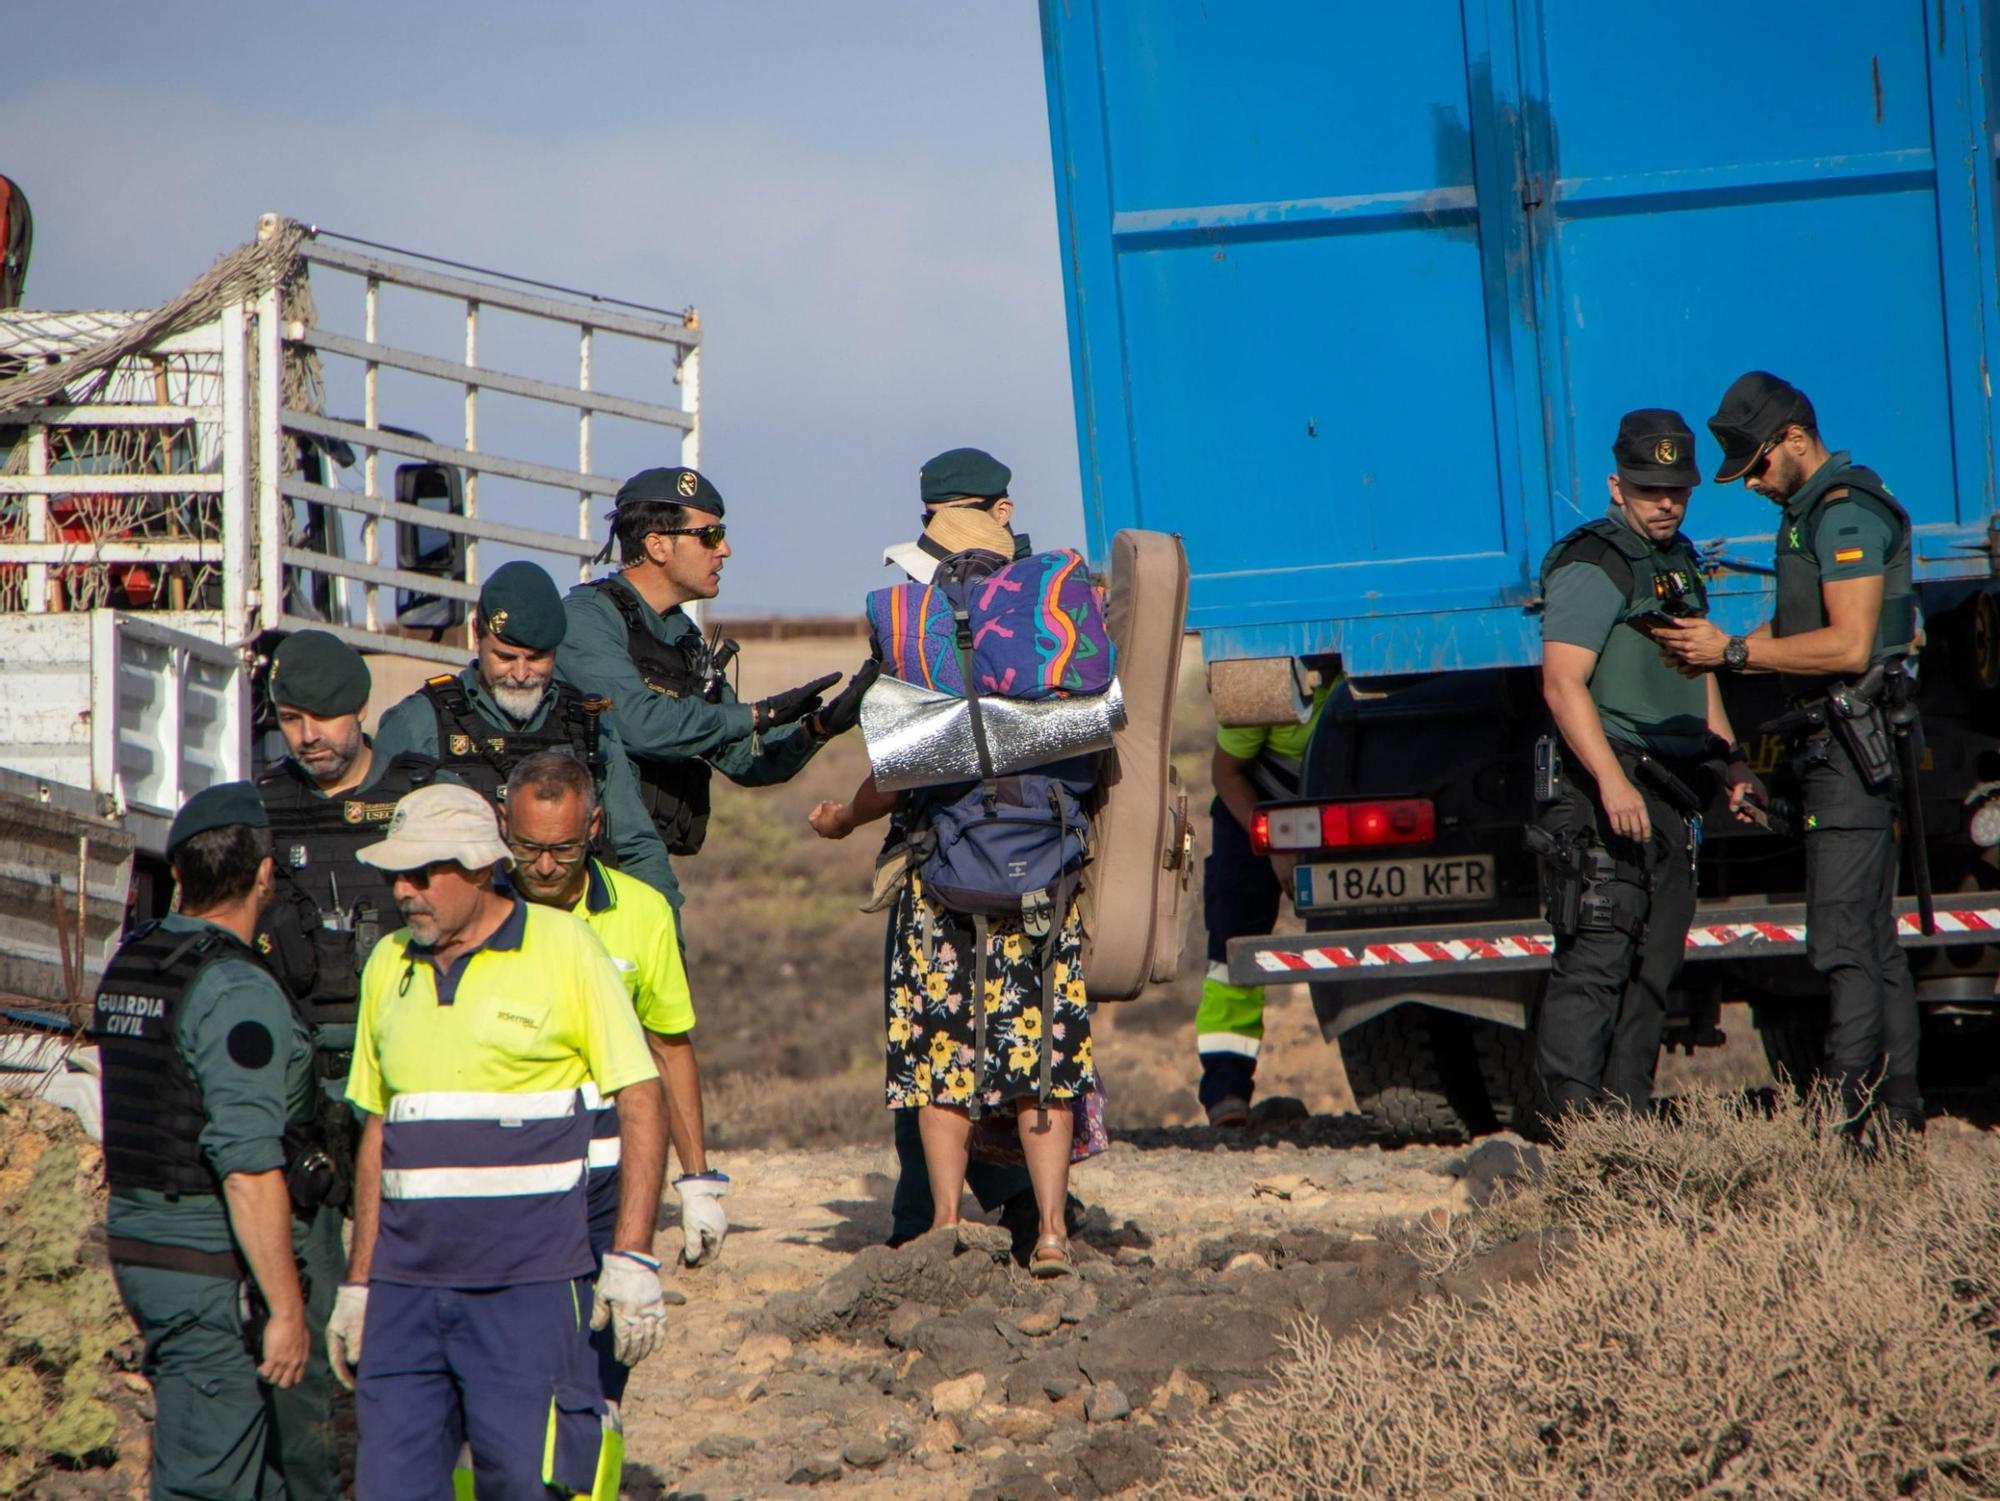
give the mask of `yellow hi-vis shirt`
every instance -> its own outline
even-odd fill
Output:
[[[659,1076],[624,986],[596,934],[571,914],[517,901],[511,915],[491,937],[442,974],[405,927],[382,939],[371,953],[361,980],[358,1027],[346,1098],[361,1109],[381,1116],[397,1095],[439,1092],[534,1093],[576,1088],[592,1082],[603,1096]]]
[[[655,889],[635,877],[605,867],[592,857],[585,889],[573,911],[597,934],[619,972],[642,1027],[649,1032],[672,1035],[692,1031],[696,1021],[672,904]]]

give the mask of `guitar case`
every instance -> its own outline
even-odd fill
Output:
[[[1094,1002],[1132,1001],[1150,984],[1174,980],[1182,962],[1195,856],[1187,795],[1170,757],[1190,576],[1185,553],[1178,535],[1126,529],[1113,538],[1106,598],[1107,628],[1113,642],[1127,717],[1105,756],[1093,826],[1093,857],[1085,869],[1080,899],[1086,934],[1083,962],[1088,998]]]

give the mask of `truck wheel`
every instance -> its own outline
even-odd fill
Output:
[[[1541,1135],[1535,1074],[1533,1036],[1529,1031],[1496,1023],[1467,1019],[1474,1043],[1479,1069],[1496,1127],[1532,1138]]]
[[[1753,1019],[1773,1074],[1789,1078],[1794,1092],[1801,1097],[1821,1071],[1824,1058],[1827,1017],[1826,1003],[1822,1001],[1770,1001],[1753,1006]]]
[[[1338,1040],[1347,1075],[1358,1105],[1383,1144],[1458,1143],[1494,1127],[1468,1019],[1414,1003],[1397,1006],[1342,1034]]]

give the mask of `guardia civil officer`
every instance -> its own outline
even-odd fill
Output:
[[[435,758],[447,773],[497,803],[513,768],[524,757],[547,749],[566,748],[594,769],[605,817],[605,851],[624,871],[670,895],[674,888],[666,851],[643,802],[613,719],[591,689],[556,676],[556,657],[568,627],[560,593],[544,570],[519,560],[499,567],[482,587],[473,623],[476,660],[461,672],[434,677],[383,715],[375,746],[376,756],[390,758],[408,751]]]
[[[1731,384],[1709,426],[1724,450],[1717,483],[1738,480],[1782,508],[1776,535],[1776,615],[1748,636],[1728,636],[1709,622],[1676,622],[1666,648],[1691,670],[1778,672],[1799,716],[1792,761],[1800,780],[1807,873],[1807,957],[1828,985],[1830,1011],[1824,1064],[1857,1124],[1872,1083],[1880,1076],[1879,1098],[1893,1123],[1921,1130],[1924,1110],[1917,1082],[1919,1025],[1910,970],[1898,941],[1895,913],[1898,851],[1895,820],[1900,784],[1893,764],[1869,766],[1826,711],[1835,691],[1867,714],[1856,724],[1882,731],[1883,698],[1896,692],[1916,633],[1909,518],[1878,475],[1822,443],[1814,407],[1804,393],[1775,375],[1754,370]]]
[[[1561,737],[1562,769],[1558,797],[1541,811],[1539,845],[1556,951],[1537,1026],[1537,1070],[1543,1108],[1551,1113],[1605,1106],[1645,1112],[1649,1107],[1668,991],[1678,974],[1696,901],[1697,824],[1711,784],[1703,763],[1722,756],[1733,810],[1747,820],[1746,798],[1762,800],[1712,677],[1686,677],[1665,659],[1652,637],[1679,612],[1705,612],[1707,595],[1692,547],[1680,530],[1698,474],[1692,431],[1675,411],[1648,409],[1626,413],[1615,437],[1607,514],[1557,541],[1543,562],[1544,696]]]
[[[272,654],[268,692],[290,755],[257,780],[257,791],[270,824],[276,875],[276,896],[260,921],[255,945],[288,991],[313,1035],[322,1120],[334,1191],[320,1209],[303,1246],[314,1353],[290,1398],[303,1418],[282,1428],[287,1471],[326,1477],[317,1490],[290,1484],[293,1501],[337,1494],[332,1407],[333,1381],[322,1336],[346,1260],[340,1228],[351,1182],[356,1124],[345,1097],[361,967],[380,934],[397,925],[387,878],[355,857],[358,848],[377,839],[399,798],[435,776],[436,762],[409,752],[387,760],[375,754],[360,726],[372,682],[361,654],[326,631],[306,630],[287,637]]]
[[[109,1254],[119,1291],[145,1342],[141,1366],[155,1393],[151,1494],[157,1498],[255,1499],[277,1495],[338,1495],[339,1474],[331,1443],[286,1445],[289,1429],[321,1422],[324,1405],[289,1403],[311,1356],[308,1303],[299,1263],[316,1205],[295,1201],[287,1169],[306,1146],[317,1097],[311,1036],[250,942],[275,883],[267,816],[253,786],[232,781],[191,797],[170,826],[168,852],[178,885],[180,910],[136,931],[117,951],[98,990],[91,1032],[100,1051]]]
[[[622,568],[607,578],[573,588],[567,596],[568,629],[555,659],[562,679],[611,699],[609,714],[667,852],[680,856],[697,854],[705,840],[713,770],[744,786],[775,785],[793,777],[827,740],[858,722],[860,699],[875,673],[864,668],[830,704],[820,697],[840,676],[831,674],[750,704],[742,704],[715,664],[700,630],[681,606],[717,597],[723,565],[730,556],[724,500],[710,480],[690,468],[653,468],[634,475],[619,489],[609,521]],[[647,878],[680,909],[682,898],[676,881]]]
[[[610,1323],[618,1357],[634,1364],[658,1346],[666,1319],[656,1260],[650,1255],[664,1158],[659,1079],[623,985],[597,937],[573,915],[526,903],[495,880],[510,858],[489,803],[466,787],[434,784],[403,798],[382,839],[359,856],[389,873],[406,926],[379,942],[366,967],[348,1099],[368,1114],[358,1164],[350,1267],[327,1332],[337,1374],[356,1362],[359,1501],[451,1495],[453,1463],[467,1444],[480,1501],[547,1501],[548,1494],[603,1493],[604,1412],[587,1327]],[[620,1130],[621,1188],[611,1247],[598,1269],[589,1241],[586,1206],[594,1098],[615,1097]]]

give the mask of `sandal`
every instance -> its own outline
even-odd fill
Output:
[[[1027,1267],[1033,1276],[1044,1279],[1074,1276],[1075,1268],[1070,1259],[1068,1237],[1058,1234],[1049,1234],[1038,1238]]]

